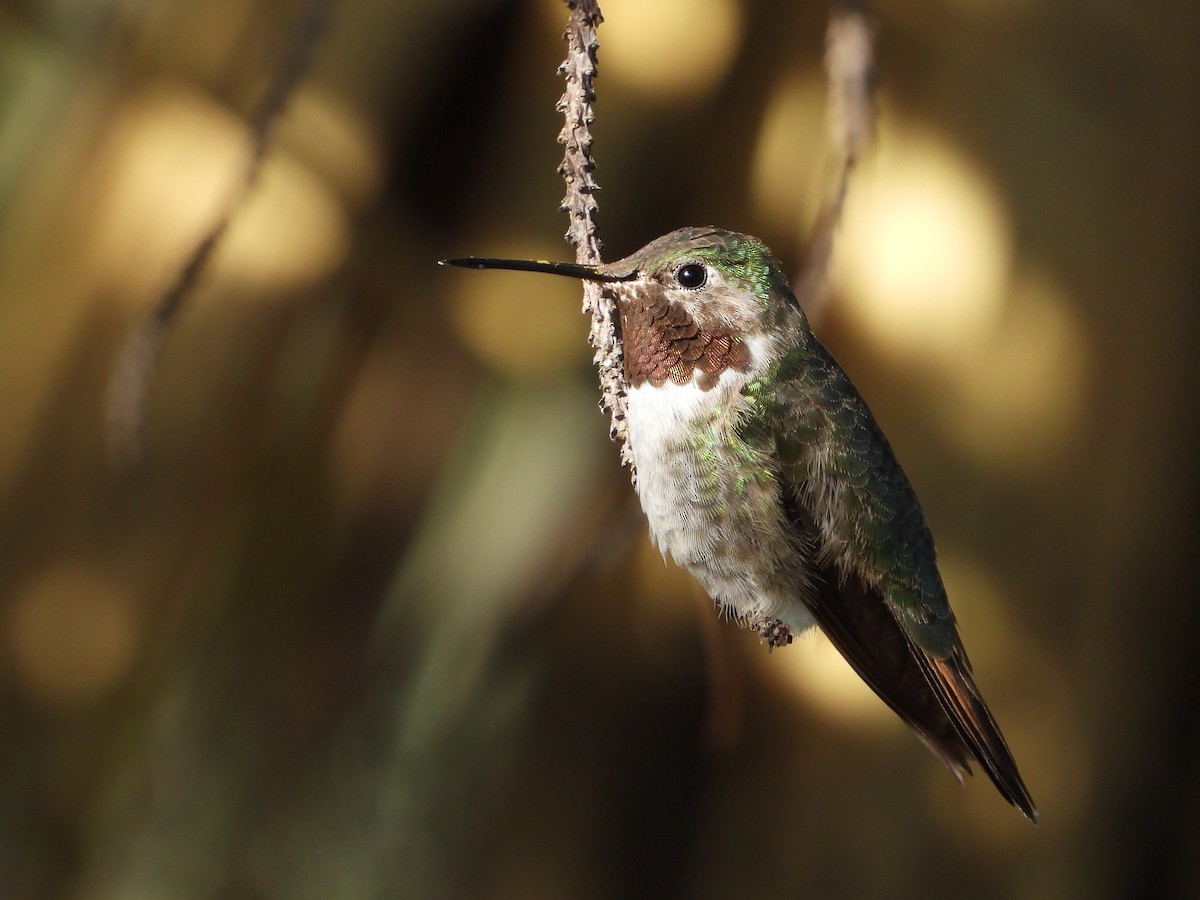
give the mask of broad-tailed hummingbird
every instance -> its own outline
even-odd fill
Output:
[[[814,333],[772,254],[759,239],[710,227],[674,230],[620,261],[594,266],[527,260],[470,258],[445,261],[457,266],[553,273],[604,283],[618,309],[627,397],[628,440],[638,475],[636,488],[655,543],[701,583],[721,611],[761,633],[772,647],[790,643],[793,635],[818,625],[862,678],[961,780],[976,759],[1006,799],[1035,821],[1038,813],[1008,747],[976,685],[938,569],[932,536],[912,486],[863,398]]]

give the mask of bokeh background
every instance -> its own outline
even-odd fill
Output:
[[[246,118],[285,51],[300,4],[246,0],[7,0],[0,14],[0,895],[19,898],[402,897],[1099,897],[1200,896],[1200,782],[1196,777],[1200,612],[1196,599],[1197,213],[1198,8],[1194,4],[1031,0],[879,0],[879,143],[856,177],[819,331],[870,401],[922,497],[976,671],[1042,811],[1034,828],[977,776],[961,788],[816,636],[776,653],[713,615],[701,591],[653,550],[599,410],[578,284],[528,275],[439,270],[436,259],[467,254],[566,257],[556,141],[564,8],[555,0],[336,0],[311,70],[280,123],[261,179],[165,347],[147,416],[148,465],[122,473],[105,462],[103,397],[123,340],[169,285],[244,170]],[[761,235],[794,274],[827,176],[821,65],[825,5],[744,0],[605,0],[596,131],[602,233],[610,260],[681,224],[716,224]]]

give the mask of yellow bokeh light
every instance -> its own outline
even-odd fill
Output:
[[[459,337],[482,361],[504,375],[520,378],[541,377],[583,362],[588,358],[585,339],[589,322],[581,312],[582,288],[578,280],[544,274],[509,272],[459,272],[452,302],[452,318]],[[547,258],[545,252],[533,252],[530,246],[511,245],[496,255],[517,258]]]
[[[752,171],[752,190],[756,209],[759,215],[776,229],[799,233],[807,229],[816,214],[824,170],[826,84],[819,72],[802,77],[791,77],[778,86],[770,99],[758,139]]]
[[[833,280],[845,299],[845,308],[880,346],[897,354],[919,358],[944,359],[973,353],[991,330],[1000,311],[1009,275],[1012,239],[1005,207],[986,175],[947,139],[933,132],[912,127],[889,126],[886,116],[881,123],[878,155],[862,167],[850,193],[841,241],[835,254]]]
[[[1028,273],[1016,278],[1004,317],[993,338],[976,353],[959,361],[949,379],[952,389],[934,407],[947,434],[969,454],[983,464],[1021,470],[1060,458],[1081,426],[1085,407],[1090,365],[1088,345],[1083,326],[1061,288],[1046,273]]]
[[[4,637],[19,679],[37,700],[54,705],[71,705],[92,700],[106,692],[128,671],[136,646],[139,629],[137,610],[130,594],[98,573],[84,567],[63,565],[42,573],[19,593],[8,615]]]
[[[248,133],[242,120],[189,86],[163,83],[145,89],[129,99],[115,117],[95,175],[101,191],[92,248],[93,263],[116,296],[138,299],[163,289],[238,190],[248,158]],[[297,160],[274,148],[268,154],[258,183],[236,214],[213,262],[213,275],[257,290],[287,292],[329,274],[344,256],[349,242],[349,223],[333,192]]]
[[[743,25],[740,5],[733,0],[604,0],[602,64],[605,80],[611,79],[639,92],[678,97],[701,96],[717,83],[730,66],[742,36]],[[562,3],[546,4],[557,22],[564,22]]]
[[[878,728],[887,727],[895,716],[853,670],[833,644],[818,630],[812,629],[791,645],[770,654],[766,663],[770,671],[782,679],[788,688],[796,693],[806,702],[833,720],[852,726]]]
[[[346,217],[330,188],[294,159],[282,154],[267,159],[260,181],[234,220],[214,265],[215,274],[260,291],[282,294],[301,289],[331,275],[344,258],[350,244],[350,228]]]
[[[279,134],[279,145],[291,149],[336,189],[353,208],[362,208],[374,203],[381,189],[384,177],[380,143],[372,122],[348,104],[345,99],[313,87],[303,87],[289,102]]]

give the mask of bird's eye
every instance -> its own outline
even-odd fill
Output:
[[[707,279],[707,270],[702,264],[691,263],[680,267],[675,274],[676,281],[684,288],[695,289],[702,287]]]

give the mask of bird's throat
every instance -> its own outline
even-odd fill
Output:
[[[683,305],[671,302],[659,285],[626,285],[616,292],[623,340],[625,377],[631,387],[648,384],[658,388],[669,381],[679,384],[690,383],[695,376],[698,387],[706,391],[715,386],[722,372],[730,368],[746,372],[750,363],[750,352],[745,343],[726,329],[698,323]]]

